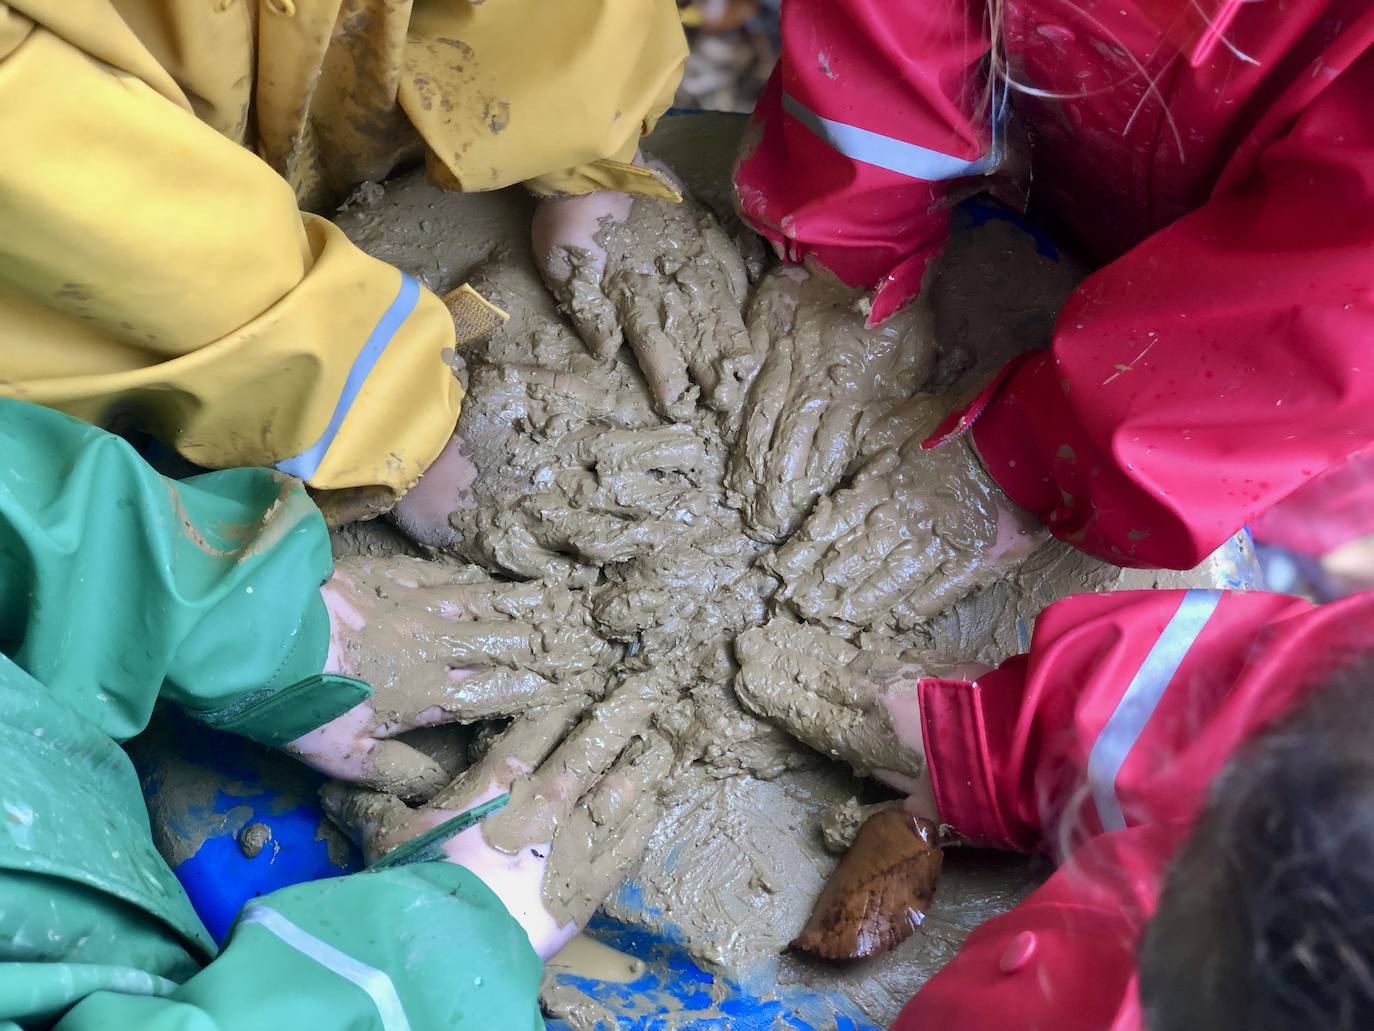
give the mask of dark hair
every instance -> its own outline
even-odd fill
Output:
[[[1366,660],[1316,689],[1290,714],[1239,749],[1212,786],[1205,811],[1167,873],[1156,913],[1147,927],[1139,951],[1140,996],[1149,1030],[1341,1031],[1374,1028],[1374,663]]]

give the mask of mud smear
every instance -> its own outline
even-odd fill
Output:
[[[924,301],[877,330],[865,330],[854,292],[824,278],[767,266],[757,241],[729,215],[727,172],[743,121],[668,118],[650,143],[700,200],[677,209],[637,199],[628,226],[607,236],[609,289],[622,322],[637,320],[637,344],[588,349],[541,284],[527,248],[530,203],[521,193],[445,194],[416,175],[387,183],[384,196],[339,215],[339,225],[359,244],[442,294],[466,280],[513,316],[492,337],[461,352],[468,390],[458,429],[479,476],[449,518],[457,541],[435,564],[476,564],[491,577],[577,598],[577,630],[597,635],[614,661],[558,675],[542,666],[533,692],[491,706],[516,719],[489,724],[474,714],[473,761],[433,802],[456,807],[547,762],[557,771],[515,783],[516,798],[488,837],[512,847],[549,838],[557,774],[609,763],[612,771],[562,837],[565,854],[584,854],[584,872],[549,879],[545,900],[554,913],[570,912],[615,884],[606,877],[644,861],[603,907],[611,916],[672,935],[706,964],[764,993],[779,983],[842,993],[881,1025],[954,952],[971,927],[1020,899],[1034,881],[1018,858],[949,855],[937,902],[920,932],[860,969],[827,969],[781,952],[801,930],[837,859],[827,847],[854,831],[828,812],[849,807],[853,827],[891,793],[853,771],[901,773],[902,755],[891,747],[891,679],[937,663],[994,662],[1024,648],[1036,613],[1075,591],[1220,583],[1216,564],[1184,575],[1117,569],[1048,543],[1012,573],[956,602],[903,577],[874,577],[876,568],[904,570],[901,526],[919,526],[950,559],[988,545],[981,499],[950,495],[940,477],[956,477],[958,456],[920,482],[912,442],[1010,355],[1047,340],[1054,313],[1082,271],[1044,256],[1026,234],[996,219],[960,229]],[[582,1028],[607,1018],[594,1002],[559,988],[544,1003]],[[921,515],[932,504],[971,513],[945,541],[946,518]],[[374,528],[349,539],[364,556],[392,545]],[[871,685],[862,707],[836,705],[833,691]],[[806,722],[812,750],[780,728]],[[598,838],[598,812],[616,833]],[[840,528],[836,512],[860,515]]]
[[[546,965],[550,970],[566,972],[575,976],[615,983],[629,983],[642,975],[646,969],[643,961],[606,945],[587,936],[578,934],[554,956],[547,961]]]

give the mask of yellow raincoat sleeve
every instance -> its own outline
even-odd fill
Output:
[[[293,185],[302,206],[317,211],[338,203],[362,180],[384,178],[401,161],[423,154],[434,181],[454,190],[491,190],[525,182],[536,194],[571,194],[609,188],[677,200],[676,189],[660,174],[631,164],[640,139],[670,106],[688,54],[675,0],[289,0],[264,0],[259,6],[255,109],[256,142],[262,156]],[[160,39],[198,35],[185,22],[211,19],[209,6],[178,6],[179,0],[119,0],[122,6],[159,9]],[[241,71],[235,64],[212,78],[219,122],[229,125],[239,109],[230,87]],[[165,61],[178,67],[178,80],[209,81],[204,69],[182,69],[178,49],[165,44]],[[229,63],[235,48],[225,47],[223,61]]]
[[[404,110],[426,141],[429,167],[435,179],[465,190],[484,190],[524,181],[536,194],[573,194],[608,188],[677,200],[677,191],[657,173],[632,164],[640,139],[670,106],[688,51],[676,4],[669,0],[565,0],[556,3],[458,0],[414,0],[398,95]]]
[[[0,4],[0,133],[12,158],[0,163],[0,361],[0,393],[54,407],[103,426],[146,429],[201,466],[274,465],[320,488],[368,488],[393,495],[405,490],[436,457],[455,425],[462,390],[444,359],[456,340],[453,322],[442,301],[403,274],[357,250],[329,221],[299,212],[290,186],[264,162],[207,125],[107,3],[85,0],[31,7],[46,6],[52,29]]]

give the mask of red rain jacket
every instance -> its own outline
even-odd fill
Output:
[[[1062,862],[1055,874],[1018,907],[976,928],[956,957],[907,1004],[893,1031],[957,1028],[964,1031],[1142,1031],[1134,953],[1154,907],[1164,872],[1206,800],[1209,783],[1240,744],[1285,713],[1334,669],[1374,646],[1374,591],[1317,608],[1298,598],[1276,594],[1193,590],[1071,596],[1047,609],[1038,618],[1030,651],[973,682],[927,679],[918,684],[925,744],[940,818],[978,844],[1007,849],[1048,851]]]
[[[1374,437],[1374,4],[1351,0],[1004,0],[1005,62],[1017,86],[1005,96],[996,82],[983,105],[983,0],[790,0],[783,8],[783,57],[758,108],[736,175],[738,200],[745,217],[797,260],[812,258],[854,285],[878,285],[872,317],[881,319],[914,294],[947,234],[946,189],[1000,164],[997,124],[1008,102],[1034,136],[1032,202],[1103,266],[1080,286],[1060,314],[1051,349],[1016,361],[962,419],[1000,486],[1065,540],[1117,564],[1192,567],[1251,518]]]

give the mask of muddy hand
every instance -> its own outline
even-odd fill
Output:
[[[543,904],[562,928],[583,923],[619,880],[640,860],[644,846],[659,818],[658,788],[671,757],[667,744],[649,725],[663,701],[664,685],[649,675],[631,676],[579,720],[568,712],[548,711],[519,718],[494,743],[487,755],[435,798],[430,805],[466,810],[494,791],[510,790],[511,803],[481,826],[485,842],[506,855],[528,854],[549,859],[549,874],[544,883]]]
[[[667,743],[648,726],[661,701],[659,686],[647,677],[629,679],[579,721],[574,705],[557,706],[518,717],[483,758],[421,809],[410,809],[393,796],[334,785],[324,795],[330,815],[358,839],[371,861],[437,823],[508,790],[511,802],[480,825],[453,838],[444,849],[451,859],[473,870],[500,895],[545,957],[570,937],[638,861],[660,815],[657,790],[672,757]]]
[[[704,487],[712,461],[701,438],[689,426],[664,426],[629,431],[592,424],[571,431],[524,456],[526,465],[509,468],[519,476],[500,475],[489,487],[506,492],[494,517],[490,507],[454,511],[449,520],[462,539],[460,550],[469,557],[525,577],[556,575],[569,565],[570,557],[592,565],[621,562],[660,551],[700,527],[714,497]]]
[[[1046,538],[1046,532],[1030,515],[1016,506],[986,474],[965,437],[929,450],[922,449],[918,435],[898,446],[884,449],[862,467],[851,485],[820,501],[800,530],[765,563],[784,583],[779,598],[804,618],[849,635],[885,622],[899,605],[908,618],[925,619],[942,611],[971,592],[1008,574]]]
[[[447,781],[437,762],[393,738],[406,730],[445,723],[470,722],[522,710],[533,700],[584,702],[589,692],[600,688],[615,651],[593,632],[582,595],[566,588],[496,582],[479,569],[398,557],[382,560],[344,559],[322,591],[331,619],[331,643],[325,671],[363,679],[374,687],[374,697],[286,746],[306,763],[335,777],[388,789],[406,797],[429,797]]]
[[[730,457],[728,487],[738,496],[750,535],[772,544],[792,534],[819,498],[833,489],[846,473],[868,427],[916,389],[927,376],[935,355],[929,315],[924,306],[914,305],[872,330],[855,304],[862,295],[829,275],[793,266],[775,269],[760,287],[746,318],[756,347],[767,356],[745,400],[743,424]]]
[[[819,752],[848,763],[858,774],[873,776],[909,796],[904,807],[914,815],[933,820],[936,816],[933,793],[926,766],[918,684],[925,677],[975,678],[988,670],[986,666],[938,661],[926,655],[885,650],[872,641],[859,648],[820,627],[778,619],[743,633],[734,644],[740,668],[735,680],[735,694],[747,709],[772,722]]]
[[[735,649],[740,668],[735,681],[735,692],[746,708],[782,727],[803,743],[835,759],[844,760],[860,774],[875,775],[906,791],[921,778],[925,765],[916,689],[925,669],[890,652],[859,648],[822,628],[777,618],[736,638]]]
[[[541,202],[532,229],[534,251],[547,285],[593,352],[607,358],[627,342],[635,355],[659,414],[671,420],[689,420],[699,403],[731,419],[760,362],[739,314],[747,291],[747,275],[739,252],[706,212],[689,199],[678,204],[605,192]]]

